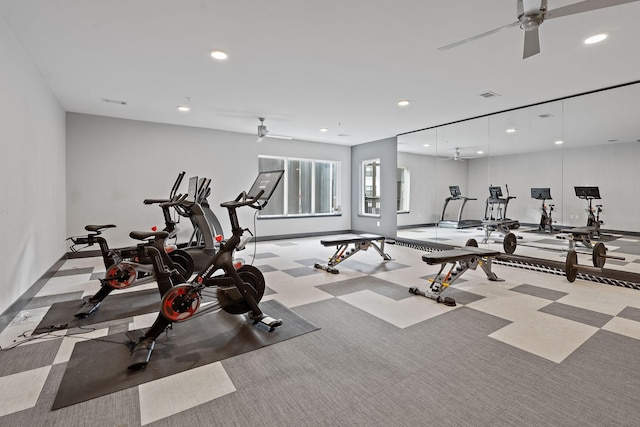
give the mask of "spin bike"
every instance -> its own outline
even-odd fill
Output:
[[[165,214],[166,227],[163,231],[167,236],[159,240],[149,241],[134,247],[110,249],[106,240],[101,234],[105,230],[116,226],[112,224],[100,225],[88,225],[84,228],[89,231],[88,235],[68,238],[73,242],[70,250],[77,253],[76,245],[84,245],[91,246],[95,244],[99,245],[101,253],[106,270],[104,278],[100,279],[101,286],[97,293],[90,297],[85,298],[81,307],[73,316],[80,318],[86,318],[95,312],[103,301],[113,290],[124,289],[132,286],[135,282],[139,284],[151,282],[157,280],[155,268],[144,250],[144,245],[154,245],[160,250],[166,264],[173,266],[181,277],[188,279],[194,272],[194,262],[188,253],[173,246],[166,246],[165,238],[172,237],[177,230],[168,213],[169,208],[182,202],[186,196],[174,196],[174,200],[159,204]],[[160,289],[161,296],[165,293]]]
[[[531,188],[531,196],[533,199],[542,200],[542,204],[540,208],[541,212],[541,217],[538,230],[546,233],[548,226],[548,232],[552,233],[556,231],[553,227],[552,213],[554,210],[555,204],[545,205],[546,200],[552,200],[550,193],[550,188]]]
[[[593,205],[593,200],[600,200],[601,198],[599,191],[599,187],[595,186],[576,186],[574,188],[576,196],[581,199],[587,200],[588,206],[586,210],[587,214],[587,223],[586,227],[591,230],[592,237],[600,238],[600,226],[603,225],[605,221],[600,220],[600,215],[603,211],[603,205],[599,204]]]
[[[221,309],[230,314],[248,314],[254,325],[261,324],[267,327],[270,333],[283,324],[282,320],[273,318],[263,313],[258,305],[264,294],[265,282],[262,272],[252,265],[243,265],[236,269],[233,260],[233,254],[236,249],[244,247],[247,239],[243,237],[244,231],[249,231],[240,227],[236,211],[238,208],[246,206],[259,210],[264,208],[283,175],[284,171],[261,172],[249,192],[243,192],[234,200],[225,202],[220,205],[228,210],[233,235],[224,243],[205,268],[198,273],[190,282],[174,286],[163,296],[159,313],[154,323],[136,343],[132,343],[132,353],[128,370],[138,370],[144,368],[149,363],[157,337],[161,334],[174,322],[181,322],[193,317],[199,309],[204,289],[215,287],[215,301],[205,307],[197,314],[198,316]],[[149,237],[149,233],[135,234],[131,234],[132,238]],[[217,270],[222,270],[224,275],[212,276]],[[157,272],[162,276],[170,280],[168,275]],[[159,263],[155,262],[154,267],[158,268]],[[156,248],[150,247],[151,252]]]

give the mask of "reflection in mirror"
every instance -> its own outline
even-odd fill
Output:
[[[640,177],[638,162],[640,158],[640,129],[638,122],[636,106],[640,95],[640,85],[636,84],[565,100],[565,136],[564,189],[565,195],[562,221],[565,225],[577,227],[587,226],[588,220],[588,200],[577,197],[575,193],[575,186],[598,186],[601,199],[592,201],[594,209],[596,204],[601,205],[600,220],[604,222],[603,227],[609,230],[640,232],[640,222],[636,213],[640,211],[640,198],[636,187]]]
[[[576,249],[582,265],[591,263],[597,243],[605,244],[607,256],[617,257],[607,261],[607,268],[640,273],[639,221],[636,213],[640,211],[640,198],[635,186],[639,180],[640,134],[635,106],[640,96],[640,84],[636,83],[514,110],[398,136],[398,165],[409,165],[414,173],[413,180],[420,183],[420,192],[412,191],[411,215],[398,215],[399,238],[437,242],[459,247],[469,238],[475,238],[479,243],[504,253],[504,236],[510,232],[517,238],[514,255],[546,260],[564,265],[568,250]],[[487,222],[497,218],[507,219],[521,226],[490,230],[483,227],[463,229],[436,227],[439,222],[458,219],[458,210],[453,205],[455,197],[449,188],[457,185],[462,196],[470,198],[463,210],[462,218]],[[600,199],[586,195],[585,188],[597,188]],[[502,196],[490,193],[491,186],[500,188]],[[422,157],[422,163],[413,162],[416,157]],[[581,229],[587,229],[585,237],[579,234]]]
[[[408,167],[397,167],[397,213],[406,213],[410,212],[410,172]]]
[[[438,220],[438,210],[436,206],[436,178],[437,174],[436,163],[436,133],[435,128],[398,136],[398,149],[397,166],[411,171],[411,182],[414,184],[409,186],[408,191],[410,203],[409,211],[397,216],[397,226],[404,234],[409,235],[408,239],[421,240],[429,236],[427,232],[429,228],[433,229]]]
[[[539,230],[542,203],[549,210],[548,204],[561,205],[562,197],[562,170],[563,108],[562,100],[506,112],[489,116],[491,149],[488,164],[487,186],[485,193],[488,198],[485,204],[488,218],[496,218],[495,224],[485,231],[485,238],[491,247],[504,252],[513,251],[520,255],[532,256],[537,253],[535,246],[539,243],[547,245],[550,234],[549,229]],[[533,197],[532,188],[548,188],[554,200],[543,200]],[[503,194],[497,197],[490,192],[492,186]]]
[[[363,185],[362,190],[362,209],[361,213],[364,215],[380,215],[380,195],[381,191],[380,178],[380,159],[374,159],[370,160],[366,160],[362,162],[362,181]]]
[[[457,208],[457,213],[448,213],[460,222],[461,227],[454,227],[458,229],[476,227],[483,217],[483,204],[481,203],[484,190],[479,182],[486,182],[487,168],[486,158],[489,148],[488,118],[484,117],[443,126],[437,128],[437,148],[439,177],[437,201],[443,211],[447,198],[451,197],[450,186],[457,186],[460,190],[461,199],[455,202],[456,206],[447,206],[448,209]],[[464,244],[468,232],[460,233],[453,234],[456,240]]]

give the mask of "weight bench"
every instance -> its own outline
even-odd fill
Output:
[[[463,273],[469,269],[475,270],[479,264],[490,281],[505,281],[496,276],[491,270],[492,260],[493,257],[500,255],[500,252],[492,250],[476,247],[477,243],[471,239],[464,248],[443,251],[423,254],[421,259],[429,265],[441,265],[439,272],[433,279],[428,279],[431,283],[429,287],[425,292],[416,287],[412,287],[408,290],[411,294],[423,296],[434,300],[439,303],[443,303],[447,306],[456,306],[455,299],[447,296],[443,297],[443,292],[459,278]],[[442,274],[448,264],[452,264],[446,274]]]
[[[567,230],[562,234],[555,236],[559,239],[569,240],[569,251],[574,250],[576,246],[576,242],[583,243],[581,244],[590,249],[594,247],[594,245],[592,241],[593,237],[593,233],[597,231],[595,227],[578,227]]]
[[[329,260],[327,264],[323,264],[315,263],[314,267],[337,275],[339,271],[335,266],[362,250],[366,251],[370,247],[375,248],[385,261],[392,260],[391,256],[384,252],[385,237],[371,234],[363,234],[355,237],[339,237],[331,239],[324,239],[320,242],[324,247],[336,246],[336,250],[334,254]],[[354,246],[348,251],[350,245]]]

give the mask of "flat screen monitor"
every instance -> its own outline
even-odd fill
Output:
[[[574,186],[576,196],[583,199],[601,199],[599,191],[599,187],[595,186]]]
[[[491,186],[489,187],[490,197],[493,198],[498,198],[503,196],[500,186]]]
[[[264,191],[258,200],[264,201],[268,201],[270,198],[281,179],[284,173],[284,170],[272,171],[260,172],[246,196],[250,199],[255,198],[262,189]]]
[[[461,192],[459,186],[455,185],[457,186],[449,186],[450,193],[452,197],[457,198],[461,196]]]
[[[550,200],[552,199],[550,193],[550,188],[531,188],[531,196],[533,199]]]

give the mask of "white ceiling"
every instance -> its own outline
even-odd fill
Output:
[[[271,133],[291,136],[295,139],[350,145],[391,137],[405,132],[638,80],[640,25],[640,2],[549,20],[540,25],[541,54],[522,60],[523,30],[515,27],[443,52],[438,47],[514,22],[516,18],[516,0],[400,1],[381,0],[315,1],[287,0],[258,1],[156,0],[0,0],[0,13],[25,48],[66,111],[255,134],[259,117],[264,117]],[[587,36],[606,31],[610,37],[598,45],[586,46],[582,42]],[[225,50],[230,57],[221,63],[208,56],[213,49]],[[549,10],[578,2],[574,0],[548,0]],[[103,98],[126,101],[127,106],[101,102]],[[402,108],[395,105],[399,99],[411,99],[411,105]],[[176,107],[187,103],[192,111],[180,114]],[[490,90],[501,96],[487,99],[479,95]]]

